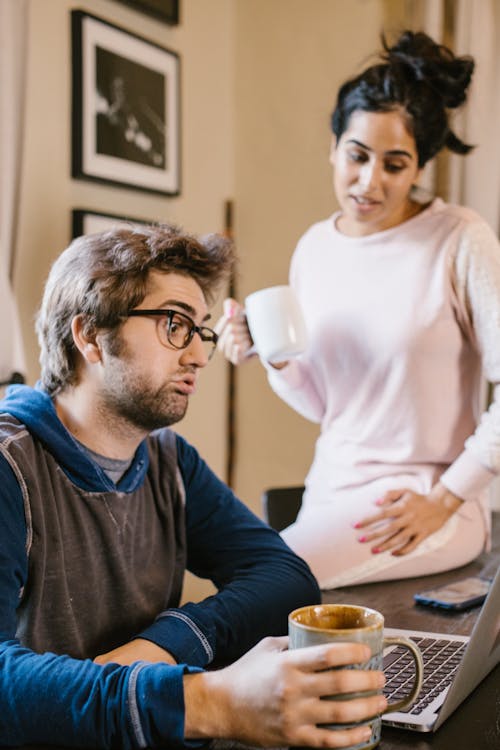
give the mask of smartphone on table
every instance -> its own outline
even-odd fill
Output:
[[[466,578],[457,580],[438,587],[414,594],[414,599],[417,603],[430,606],[444,608],[450,610],[462,610],[482,604],[488,593],[492,580],[491,578],[485,578],[477,576],[471,576]]]

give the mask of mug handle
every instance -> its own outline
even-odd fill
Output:
[[[393,703],[389,703],[385,712],[386,713],[405,710],[411,706],[419,695],[422,685],[424,668],[421,653],[418,647],[414,642],[407,638],[406,637],[384,637],[383,644],[384,650],[387,646],[394,645],[400,645],[407,648],[412,654],[415,666],[415,680],[410,694],[406,697]]]

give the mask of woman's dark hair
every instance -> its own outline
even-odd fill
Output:
[[[456,108],[464,103],[474,68],[474,60],[469,56],[458,57],[448,48],[435,42],[423,32],[404,31],[393,46],[389,46],[382,35],[383,52],[380,56],[383,62],[370,67],[356,77],[343,84],[339,91],[336,105],[331,117],[331,126],[337,142],[348,126],[350,118],[354,111],[385,112],[400,109],[404,111],[408,130],[415,138],[419,165],[421,168],[444,147],[458,154],[467,154],[473,147],[464,143],[450,130],[448,110]]]

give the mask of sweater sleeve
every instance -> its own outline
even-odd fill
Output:
[[[178,746],[183,745],[184,717],[183,674],[198,669],[185,666],[151,665],[140,662],[128,668],[112,664],[102,667],[88,660],[83,661],[51,653],[37,654],[22,646],[16,636],[16,612],[20,597],[29,584],[26,539],[26,526],[22,494],[16,478],[6,459],[0,455],[0,620],[0,747],[33,744],[48,744],[105,749],[115,747],[130,750],[143,747]]]
[[[312,368],[305,356],[290,361],[285,367],[280,370],[273,368],[271,364],[261,361],[267,372],[269,384],[274,392],[287,404],[303,417],[315,423],[320,423],[324,415],[324,404],[319,395],[311,376]]]
[[[268,381],[272,389],[281,399],[302,416],[315,423],[321,423],[325,412],[325,400],[320,391],[314,378],[314,364],[310,359],[306,350],[303,355],[290,360],[286,366],[279,370],[263,360],[262,363],[267,371]],[[295,291],[305,312],[306,304],[301,293],[301,279],[300,266],[303,261],[303,257],[307,258],[307,252],[308,232],[299,241],[291,261],[289,279],[290,284]]]
[[[500,471],[500,246],[497,238],[486,222],[478,221],[469,224],[463,233],[451,268],[452,284],[457,303],[457,317],[464,333],[480,352],[484,376],[492,385],[492,402],[482,415],[475,431],[465,442],[464,450],[442,476],[441,481],[449,489],[464,500],[470,499],[489,484]]]
[[[320,590],[306,563],[291,551],[279,535],[254,515],[209,468],[194,449],[178,436],[179,463],[186,491],[186,512],[188,567],[195,575],[212,580],[219,592],[198,603],[187,603],[182,607],[168,609],[160,614],[154,623],[141,635],[168,650],[179,661],[201,666],[211,663],[220,664],[235,660],[265,636],[286,634],[288,613],[295,608],[320,601]]]

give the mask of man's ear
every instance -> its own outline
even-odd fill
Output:
[[[90,365],[101,361],[101,351],[97,339],[96,330],[85,325],[85,316],[79,314],[73,318],[71,325],[71,329],[75,345],[83,357]]]

